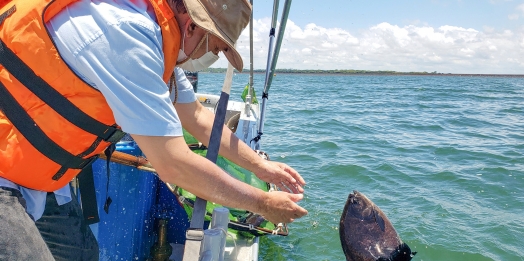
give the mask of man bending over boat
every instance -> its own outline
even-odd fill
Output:
[[[198,103],[192,90],[175,83],[174,68],[191,60],[223,53],[238,72],[243,69],[243,61],[233,46],[250,19],[251,7],[246,0],[124,0],[106,1],[96,0],[32,1],[0,1],[0,255],[0,260],[69,260],[80,259],[81,251],[70,253],[50,251],[34,223],[42,213],[48,192],[54,192],[59,206],[71,199],[68,183],[110,145],[116,143],[122,135],[122,131],[130,134],[153,165],[162,181],[176,184],[202,198],[230,207],[244,209],[260,214],[273,223],[288,222],[307,214],[306,210],[296,204],[302,197],[304,180],[294,169],[282,163],[264,161],[225,127],[221,141],[220,154],[254,173],[264,181],[281,185],[286,192],[263,192],[231,177],[213,163],[191,152],[182,137],[182,126],[200,141],[209,141],[214,115]],[[176,103],[172,105],[172,95]]]

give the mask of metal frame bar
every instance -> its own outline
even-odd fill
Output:
[[[258,131],[257,136],[254,140],[256,144],[254,145],[257,149],[260,147],[259,142],[263,134],[263,130],[265,119],[265,114],[267,105],[268,95],[269,90],[273,79],[275,69],[284,35],[285,27],[286,27],[290,9],[291,4],[291,0],[286,0],[284,4],[276,45],[273,50],[273,46],[274,32],[275,28],[278,5],[278,0],[275,0],[276,6],[274,6],[272,26],[270,34],[270,41],[268,53],[268,60],[266,70],[266,77],[264,87],[264,91],[262,97],[262,102],[259,123],[259,127]]]

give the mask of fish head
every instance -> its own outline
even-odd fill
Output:
[[[355,217],[363,219],[367,219],[374,216],[377,208],[373,202],[363,194],[355,190],[349,195],[348,200],[349,205],[348,208],[348,214],[349,214]]]
[[[365,220],[368,221],[373,220],[379,228],[383,231],[385,231],[386,223],[385,225],[387,219],[381,210],[368,198],[364,194],[357,192],[359,191],[354,190],[352,194],[349,195],[347,204],[349,204],[347,210],[348,214],[359,219],[363,221]]]

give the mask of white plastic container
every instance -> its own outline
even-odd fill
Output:
[[[218,229],[208,229],[204,231],[204,237],[202,245],[200,251],[200,261],[220,261],[220,252],[223,232]],[[223,252],[222,255],[223,258]]]
[[[219,257],[218,261],[223,261],[224,259],[224,255],[227,233],[228,226],[229,220],[229,209],[225,208],[215,208],[213,211],[211,223],[210,225],[211,229],[215,229],[220,231],[221,233],[221,239],[220,246]]]

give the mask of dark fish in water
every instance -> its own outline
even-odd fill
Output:
[[[347,261],[409,261],[417,252],[412,252],[408,245],[402,242],[399,236],[391,223],[384,213],[369,199],[363,194],[357,191],[353,191],[353,193],[349,195],[341,217],[339,230],[342,247]]]

